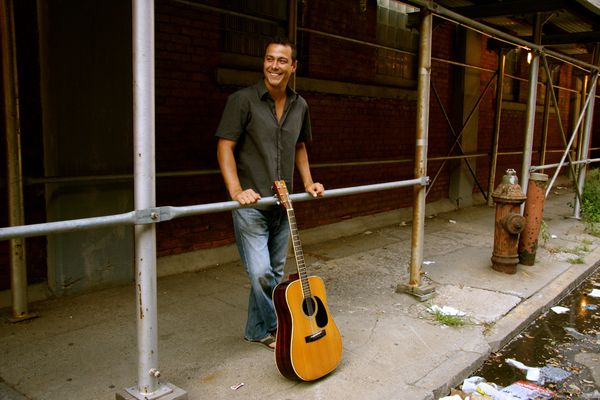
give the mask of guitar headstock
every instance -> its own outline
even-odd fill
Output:
[[[274,182],[274,189],[279,200],[282,205],[287,209],[292,209],[291,201],[289,197],[288,188],[287,190],[286,184],[284,180],[279,180]]]

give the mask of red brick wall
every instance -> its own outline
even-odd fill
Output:
[[[156,164],[158,174],[178,171],[217,170],[215,131],[227,96],[238,88],[217,85],[215,75],[219,64],[220,16],[217,12],[164,0],[157,0],[156,5]],[[318,92],[302,92],[311,109],[314,139],[308,150],[314,177],[328,188],[339,188],[413,178],[416,101],[330,94]],[[300,31],[299,77],[373,85],[382,85],[375,77],[376,48]],[[367,11],[360,11],[360,1],[330,0],[312,0],[302,3],[304,8],[300,14],[300,26],[369,42],[376,40],[376,9],[374,1],[368,1]],[[296,204],[299,227],[305,228],[412,205],[412,188],[394,190]],[[218,246],[233,242],[230,214],[226,212],[178,219],[158,225],[158,253],[162,256]],[[220,175],[215,173],[189,177],[161,177],[157,179],[157,206],[181,206],[226,201],[227,197]],[[434,59],[431,74],[432,82],[441,98],[442,107],[431,93],[428,152],[430,158],[447,156],[453,141],[442,108],[452,116],[453,66]],[[500,151],[522,151],[525,111],[502,111]],[[455,60],[455,25],[435,19],[433,38],[433,57],[444,60]],[[482,101],[479,116],[478,152],[489,152],[493,130],[495,94],[493,86]],[[428,162],[428,176],[438,176],[428,195],[428,202],[448,197],[450,166],[437,160]],[[497,61],[496,53],[487,49],[487,42],[483,39],[480,66],[495,70]],[[521,155],[500,157],[498,168],[499,177],[508,168],[521,168]],[[477,158],[477,175],[483,187],[487,188],[489,157]],[[549,132],[549,148],[558,148],[563,145],[554,115]],[[568,129],[570,94],[561,91],[560,99],[562,122]],[[36,265],[43,269],[44,243],[31,246]],[[563,65],[559,85],[572,86],[572,68]],[[28,206],[27,214],[43,220],[42,208],[35,201]],[[25,142],[25,152],[40,155],[41,142]],[[540,146],[541,114],[537,113],[534,146]],[[491,73],[483,71],[480,76],[482,89],[491,77]],[[43,193],[33,188],[32,199],[43,199]],[[520,100],[526,99],[527,86],[523,83]],[[6,248],[0,245],[0,258],[6,259]],[[39,177],[43,171],[35,170],[27,173]],[[376,164],[391,159],[399,162]],[[0,269],[0,279],[4,281],[4,270]],[[546,158],[551,163],[557,155]]]
[[[217,169],[214,134],[226,97],[237,87],[218,87],[213,76],[219,63],[219,15],[213,12],[159,1],[157,9],[157,167],[159,172],[201,169]],[[339,188],[413,178],[416,102],[412,100],[398,100],[304,92],[310,107],[315,139],[308,149],[314,177],[328,188]],[[375,72],[376,49],[370,47],[300,30],[299,77],[376,85]],[[298,204],[296,208],[300,229],[412,205],[412,189],[395,190]],[[366,12],[359,11],[359,2],[332,0],[305,3],[299,26],[369,42],[376,41],[376,10],[374,2],[369,2]],[[229,213],[188,218],[159,225],[159,254],[163,256],[233,242]],[[219,174],[190,178],[160,178],[158,188],[158,205],[200,204],[227,200]],[[428,155],[432,158],[447,156],[453,140],[441,107],[431,93]],[[499,150],[503,152],[523,150],[525,111],[503,109]],[[491,152],[495,104],[495,82],[480,104],[478,152]],[[435,59],[432,64],[432,82],[440,96],[445,112],[452,116],[452,66]],[[454,60],[454,25],[436,21],[433,44],[433,58]],[[438,176],[428,196],[428,202],[447,197],[451,164],[438,161],[429,161],[428,176]],[[521,169],[521,154],[501,156],[498,161],[497,180],[509,168]],[[497,69],[497,52],[488,49],[485,38],[482,43],[481,66],[493,70]],[[487,190],[490,157],[479,157],[476,162],[478,181]],[[555,116],[551,116],[548,140],[549,148],[562,147]],[[561,92],[560,103],[563,125],[568,129],[569,93]],[[536,117],[534,164],[539,160],[538,148],[541,138],[541,112]],[[560,85],[569,87],[572,70],[566,66],[561,70]],[[492,72],[481,71],[481,90],[492,77]],[[521,83],[520,102],[527,98],[527,83]],[[364,162],[401,160],[392,164],[364,164]],[[551,163],[558,156],[553,152],[546,157]],[[527,79],[528,68],[525,64],[521,70]],[[349,165],[319,166],[340,163]]]
[[[214,133],[227,95],[238,88],[217,86],[214,79],[215,69],[218,65],[219,14],[165,2],[157,2],[157,172],[202,169],[217,169]],[[314,137],[309,149],[314,178],[324,183],[327,188],[339,188],[413,178],[416,101],[343,96],[313,92],[300,93],[307,99],[310,107]],[[310,33],[302,33],[299,76],[329,80],[368,84],[374,84],[375,49]],[[365,215],[412,205],[412,188],[403,189],[296,204],[297,218],[301,229],[361,215]],[[233,242],[229,212],[172,221],[158,225],[159,255],[174,254]],[[372,1],[364,14],[358,8],[359,2],[353,3],[338,1],[311,1],[302,18],[305,27],[374,43],[376,35],[376,10]],[[219,174],[190,178],[162,178],[158,180],[158,205],[186,205],[225,201],[226,194]],[[431,127],[430,154],[445,155],[447,150],[448,132],[442,113],[432,113]],[[448,58],[452,47],[452,27],[444,27],[435,31],[434,52]],[[449,100],[448,66],[441,64],[432,73],[447,107]],[[448,174],[442,173],[428,199],[434,200],[447,196]],[[393,164],[318,167],[319,164],[376,162],[388,160],[404,160]],[[434,173],[439,166],[439,162],[429,164]]]

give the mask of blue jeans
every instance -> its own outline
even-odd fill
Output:
[[[250,340],[260,340],[277,329],[277,321],[272,299],[272,292],[276,285],[282,281],[287,254],[290,231],[286,210],[280,207],[267,210],[262,210],[251,208],[236,209],[232,213],[236,241],[242,262],[250,279],[251,287],[248,306],[248,316],[245,331],[245,339]]]

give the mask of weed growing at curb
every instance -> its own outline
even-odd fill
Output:
[[[576,258],[572,258],[567,261],[571,264],[585,264],[585,262],[583,258],[582,257],[578,257]]]
[[[446,315],[438,311],[433,311],[432,313],[434,320],[442,324],[453,327],[460,327],[466,325],[465,317],[463,316],[450,315]]]
[[[541,237],[543,241],[543,247],[546,247],[547,242],[551,237],[547,223],[543,220],[541,221],[540,231]]]
[[[584,188],[582,195],[581,209],[581,213],[584,224],[585,223],[587,232],[596,237],[600,237],[600,169],[592,169],[587,173]]]

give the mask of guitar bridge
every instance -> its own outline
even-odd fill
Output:
[[[306,344],[307,343],[309,343],[314,342],[320,339],[326,335],[326,331],[324,330],[322,330],[315,333],[305,337]]]

